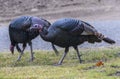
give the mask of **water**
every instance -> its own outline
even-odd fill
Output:
[[[95,27],[98,31],[111,38],[115,40],[116,42],[115,46],[116,44],[116,46],[120,46],[120,21],[118,20],[114,21],[101,21],[87,22],[89,23]],[[8,27],[3,26],[1,27],[0,28],[0,52],[7,51],[9,51],[10,41],[8,31]],[[33,45],[33,49],[38,50],[36,49],[45,50],[49,50],[53,49],[51,47],[51,43],[43,41],[40,37],[39,35],[38,37],[33,40],[32,39]],[[100,43],[94,43],[96,44],[85,43],[81,45],[78,46],[83,47],[85,48],[86,47],[96,47],[107,46],[111,46],[111,45],[104,42]],[[29,48],[29,46],[27,46],[27,51]]]

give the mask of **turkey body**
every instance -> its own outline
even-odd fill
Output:
[[[49,38],[50,39],[46,39],[44,40],[49,41],[55,44],[56,45],[61,46],[59,47],[63,47],[76,46],[85,42],[86,41],[93,43],[96,42],[101,42],[101,40],[94,35],[93,36],[93,31],[97,32],[96,29],[91,26],[89,27],[93,29],[94,30],[90,32],[92,33],[86,32],[85,36],[84,34],[81,34],[85,31],[83,23],[87,25],[90,25],[82,21],[74,19],[68,18],[64,18],[66,19],[61,19],[55,22],[48,28],[48,32],[50,32],[45,36]]]
[[[27,43],[29,44],[31,51],[31,57],[30,61],[32,61],[34,59],[33,54],[32,44],[31,40],[35,38],[39,35],[39,31],[29,30],[29,28],[33,26],[40,25],[44,27],[45,26],[46,28],[48,23],[44,20],[44,19],[36,17],[26,16],[21,16],[23,17],[18,17],[20,18],[15,19],[10,23],[9,28],[9,33],[11,44],[10,49],[13,54],[14,52],[14,48],[15,46],[20,54],[17,60],[20,60],[22,55]],[[18,44],[20,43],[23,44],[23,49],[21,50]]]
[[[58,65],[61,65],[66,55],[69,50],[70,45],[71,46],[74,47],[75,51],[76,50],[78,57],[80,61],[81,64],[82,61],[80,57],[81,55],[80,56],[78,48],[77,46],[85,42],[93,43],[97,42],[101,42],[102,40],[108,43],[113,44],[115,43],[115,41],[107,37],[106,37],[100,33],[98,32],[97,31],[94,27],[87,23],[83,21],[75,19],[69,18],[62,18],[64,19],[60,19],[56,21],[49,27],[47,31],[48,31],[47,35],[43,30],[41,34],[40,32],[40,34],[43,39],[44,40],[61,47],[65,48],[65,51],[62,57],[58,63]]]
[[[56,45],[64,48],[64,47],[75,46],[83,43],[85,40],[83,42],[82,37],[82,35],[79,39],[77,36],[73,36],[68,33],[63,32],[61,33],[57,33],[60,35],[56,36],[56,37],[52,43]],[[81,41],[80,42],[80,40],[81,40]]]
[[[27,43],[33,39],[40,34],[39,33],[38,31],[27,31],[27,29],[28,29],[33,25],[33,21],[35,21],[31,19],[34,17],[27,16],[23,16],[21,17],[16,19],[12,21],[9,27],[9,32],[10,38],[12,42],[12,45],[14,45],[18,43]]]

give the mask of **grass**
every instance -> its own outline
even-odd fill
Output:
[[[27,52],[26,51],[21,60],[22,61],[16,62],[16,60],[18,54],[19,53],[15,52],[15,55],[11,55],[11,53],[9,52],[1,52],[0,55],[0,79],[120,79],[120,76],[114,75],[117,71],[120,71],[120,47],[109,47],[111,48],[106,48],[88,49],[79,49],[83,55],[82,54],[82,59],[85,61],[81,64],[79,64],[79,63],[76,52],[75,51],[71,49],[64,60],[62,66],[54,66],[52,65],[58,62],[58,61],[62,55],[63,50],[59,50],[60,54],[59,56],[56,56],[54,52],[52,51],[46,51],[38,50],[40,51],[35,51],[35,60],[32,62],[28,62],[29,58],[29,53]],[[96,67],[95,64],[100,60],[104,62],[104,66]]]

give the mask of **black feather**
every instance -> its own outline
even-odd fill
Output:
[[[115,43],[115,41],[107,37],[102,39],[104,40],[104,41],[108,43],[113,44]]]

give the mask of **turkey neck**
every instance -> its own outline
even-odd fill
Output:
[[[42,32],[40,32],[40,35],[43,40],[51,42],[53,41],[53,36],[51,32],[49,32],[47,28],[43,28]]]

